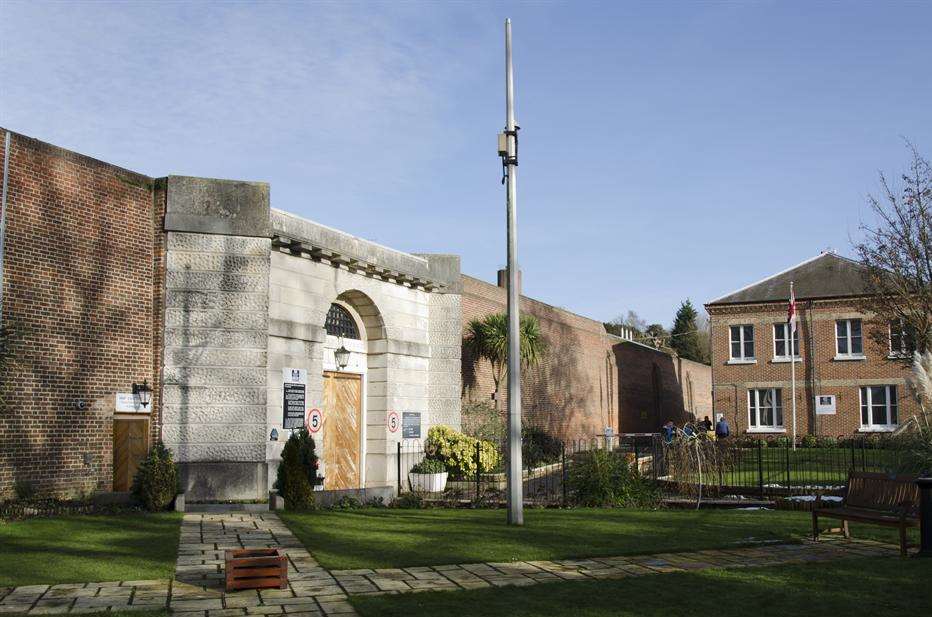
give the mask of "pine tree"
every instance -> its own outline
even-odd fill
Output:
[[[697,320],[699,314],[688,299],[682,303],[676,315],[673,327],[671,331],[670,345],[680,357],[699,362],[707,362],[708,360],[703,352]]]

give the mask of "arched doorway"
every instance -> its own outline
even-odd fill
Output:
[[[324,417],[322,432],[322,472],[325,478],[324,489],[331,490],[363,488],[367,481],[367,419],[380,411],[380,401],[385,399],[374,395],[375,384],[385,381],[379,374],[370,375],[370,365],[382,350],[374,349],[373,342],[384,338],[384,328],[379,311],[368,296],[358,291],[348,291],[339,295],[328,309],[325,320],[326,339],[323,346],[323,381],[322,402]],[[336,352],[342,348],[349,352],[342,366],[337,359]]]

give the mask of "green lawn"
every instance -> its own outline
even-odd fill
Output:
[[[0,587],[39,584],[170,578],[173,574],[180,530],[181,513],[168,513],[97,516],[80,516],[34,519],[0,524]]]
[[[702,615],[725,617],[807,615],[833,615],[877,617],[886,616],[928,615],[932,605],[932,560],[887,558],[883,559],[848,559],[825,563],[729,570],[710,570],[609,580],[539,584],[527,587],[492,588],[468,591],[449,591],[383,596],[351,596],[351,602],[362,616],[383,616],[424,617],[468,615],[472,616],[553,617],[666,617]]]
[[[842,485],[846,483],[849,467],[853,466],[857,471],[881,471],[895,468],[899,453],[894,450],[870,449],[852,451],[844,448],[799,448],[795,451],[785,448],[761,448],[759,462],[757,448],[742,449],[734,467],[717,479],[727,486],[757,486],[762,474],[764,484],[797,485],[803,484],[826,485]]]
[[[432,509],[422,510],[366,509],[354,511],[326,511],[306,513],[282,513],[282,518],[321,564],[332,569],[399,567],[490,561],[539,560],[634,554],[726,547],[770,540],[793,541],[811,532],[811,518],[807,512],[714,510],[670,510],[648,511],[620,509],[525,510],[525,527],[518,528],[505,526],[505,510]],[[854,536],[894,541],[895,533],[885,528],[851,525]]]

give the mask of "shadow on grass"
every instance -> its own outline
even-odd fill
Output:
[[[932,576],[932,560],[849,559],[826,563],[653,575],[626,579],[538,584],[530,587],[492,588],[472,591],[434,592],[388,596],[353,596],[350,600],[362,616],[478,616],[491,615],[565,617],[582,615],[586,617],[619,616],[659,617],[709,615],[720,617],[807,615],[826,615],[865,616],[927,614],[932,597],[926,583]]]
[[[168,578],[172,575],[177,552],[181,515],[174,513],[101,516],[77,516],[27,520],[0,525],[0,586]]]

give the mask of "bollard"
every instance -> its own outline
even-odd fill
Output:
[[[920,550],[917,556],[922,557],[932,557],[932,477],[920,477],[916,482],[919,487],[920,493]]]

